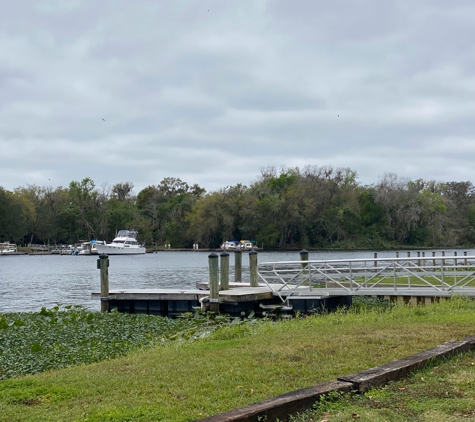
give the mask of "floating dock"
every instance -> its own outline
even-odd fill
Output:
[[[387,300],[391,302],[413,303],[419,305],[455,296],[475,298],[475,256],[451,257],[444,256],[427,258],[378,258],[366,259],[332,260],[308,260],[308,251],[302,250],[300,261],[266,262],[258,265],[256,251],[249,252],[250,272],[250,282],[229,282],[229,253],[220,254],[221,265],[218,269],[218,254],[209,254],[210,282],[198,282],[194,290],[166,289],[130,290],[108,290],[108,258],[104,253],[99,256],[98,267],[101,271],[101,293],[93,293],[93,298],[101,299],[101,311],[109,311],[115,308],[120,312],[141,313],[173,317],[200,309],[241,317],[253,313],[257,315],[310,313],[329,312],[351,305],[353,296],[369,296]],[[235,257],[235,279],[241,280],[241,259],[239,253]]]
[[[301,296],[293,298],[291,307],[286,306],[279,297],[275,295],[268,286],[250,287],[249,283],[230,283],[230,289],[219,291],[219,312],[234,317],[239,317],[248,315],[252,312],[259,316],[266,314],[296,312],[306,313],[311,312],[331,311],[343,306],[351,305],[352,296],[331,296]],[[107,302],[109,311],[115,308],[120,312],[131,313],[139,313],[172,317],[177,317],[186,313],[191,313],[200,308],[205,309],[210,292],[205,289],[208,283],[198,283],[199,288],[191,290],[173,289],[143,289],[111,290]],[[92,298],[101,299],[100,293],[93,293]]]

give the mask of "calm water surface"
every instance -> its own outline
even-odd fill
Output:
[[[10,256],[2,255],[0,259],[0,313],[38,311],[44,306],[48,308],[55,305],[80,304],[92,310],[100,310],[100,301],[91,299],[91,293],[100,291],[100,273],[97,269],[97,256],[22,255]],[[195,289],[197,281],[208,281],[208,252],[191,251],[187,252],[178,252],[169,251],[142,255],[120,256],[111,256],[109,270],[110,289],[180,288],[185,289]],[[373,252],[367,251],[309,252],[309,259],[334,259],[373,258]],[[258,252],[258,262],[300,260],[299,252],[266,252]],[[248,254],[243,252],[243,281],[249,281]],[[448,257],[456,251],[460,257],[465,250],[470,255],[475,255],[475,250],[465,249],[464,250],[445,250]],[[395,257],[395,251],[378,251],[378,257]],[[233,280],[233,270],[234,262],[232,252],[230,259],[231,269],[230,279]],[[400,257],[406,256],[406,251],[400,251]],[[426,251],[426,256],[431,256],[431,251]],[[436,251],[436,255],[440,256],[440,251]],[[415,251],[410,254],[415,257]]]

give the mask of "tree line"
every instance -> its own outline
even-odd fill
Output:
[[[348,168],[308,166],[303,168],[269,168],[261,170],[260,176],[249,187],[239,184],[208,193],[197,184],[191,185],[177,178],[169,177],[134,194],[132,182],[124,182],[98,189],[91,178],[71,182],[67,188],[57,188],[29,185],[17,188],[12,192],[0,187],[0,241],[17,243],[68,244],[94,239],[110,241],[121,228],[136,228],[140,234],[140,241],[146,243],[148,247],[160,247],[168,243],[173,248],[190,248],[196,243],[205,248],[217,248],[225,240],[252,239],[265,248],[357,248],[442,247],[470,246],[475,244],[475,188],[470,181],[457,182],[413,181],[388,172],[372,185],[360,185],[356,172]]]

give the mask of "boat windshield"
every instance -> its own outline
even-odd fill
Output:
[[[137,231],[133,230],[120,230],[117,235],[117,237],[123,237],[136,238],[137,236]]]

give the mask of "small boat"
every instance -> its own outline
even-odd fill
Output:
[[[118,255],[141,254],[145,254],[146,250],[145,246],[138,243],[137,238],[138,232],[133,229],[126,229],[124,230],[120,230],[116,236],[111,243],[100,244],[96,241],[96,249],[98,254],[104,253],[108,255]]]
[[[241,240],[239,243],[239,248],[242,250],[252,250],[257,249],[257,246],[255,241],[245,240]]]
[[[91,243],[89,242],[83,242],[76,248],[77,252],[77,255],[90,255],[91,253]]]
[[[239,250],[248,251],[257,249],[256,241],[250,240],[243,240],[239,241],[234,240],[230,241],[226,241],[221,245],[220,249],[225,250]]]
[[[91,254],[96,255],[98,254],[97,247],[97,245],[103,245],[106,243],[103,241],[91,240],[90,242],[91,246],[90,251]]]
[[[0,243],[0,254],[5,254],[16,253],[17,251],[17,247],[15,244],[5,243]]]
[[[226,250],[239,250],[239,242],[235,240],[231,240],[233,241],[226,241],[221,245],[221,249]]]
[[[97,255],[98,253],[97,248],[97,244],[103,245],[106,243],[102,241],[98,241],[93,239],[92,241],[86,242],[81,243],[81,245],[77,246],[78,253],[76,254],[81,255]]]

